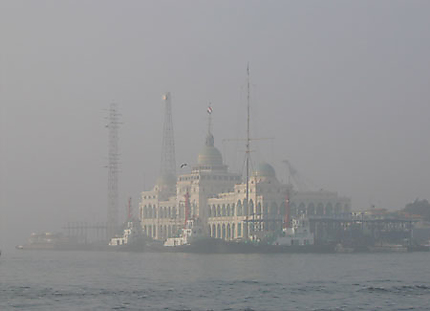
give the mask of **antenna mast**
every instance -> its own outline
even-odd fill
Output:
[[[119,162],[118,140],[119,140],[118,134],[119,124],[119,114],[116,103],[111,103],[108,112],[108,123],[106,127],[109,129],[108,165],[108,196],[107,219],[107,229],[108,239],[114,236],[118,228],[118,184]]]
[[[246,220],[248,220],[249,208],[249,171],[250,149],[250,83],[249,66],[249,62],[247,65],[247,128],[246,149],[246,209],[247,213],[246,216]],[[249,235],[248,229],[249,231],[248,221],[247,223],[247,231],[248,239]]]
[[[160,170],[161,176],[169,175],[176,176],[176,170],[175,151],[174,138],[172,117],[171,96],[170,92],[166,92],[166,93],[163,97],[165,104],[165,111],[163,131],[162,148],[161,161],[161,165]]]

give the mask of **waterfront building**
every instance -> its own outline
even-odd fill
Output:
[[[282,184],[276,177],[275,171],[269,163],[259,163],[249,179],[248,203],[246,199],[246,184],[240,174],[229,172],[228,167],[223,162],[222,156],[214,143],[214,137],[209,127],[205,144],[198,156],[196,165],[192,167],[191,172],[177,177],[165,174],[160,176],[152,190],[142,192],[139,208],[139,219],[144,232],[149,237],[159,240],[163,240],[177,235],[188,219],[192,218],[201,223],[207,236],[227,240],[238,240],[245,239],[258,240],[280,231],[289,216],[297,216],[305,214],[310,217],[327,216],[334,216],[350,212],[351,202],[349,198],[339,197],[336,192],[322,191],[309,191],[305,192],[295,191],[291,185]]]

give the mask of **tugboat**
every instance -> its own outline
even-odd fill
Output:
[[[140,223],[137,218],[133,216],[132,208],[131,203],[131,198],[129,198],[128,205],[128,214],[126,222],[123,224],[121,234],[118,234],[111,238],[109,242],[109,249],[113,250],[124,251],[141,252],[145,250],[148,240],[144,234]]]
[[[164,247],[172,247],[188,245],[194,244],[200,240],[207,240],[208,238],[203,233],[203,228],[198,221],[192,219],[187,221],[185,227],[181,230],[181,234],[177,237],[172,237],[167,239],[164,244]]]
[[[256,242],[248,241],[227,241],[210,237],[205,234],[199,221],[194,219],[188,220],[186,226],[181,230],[181,234],[177,237],[168,238],[162,247],[152,248],[153,251],[174,252],[203,253],[309,253],[314,252],[321,253],[334,252],[333,247],[325,245],[314,245],[314,234],[310,232],[309,223],[308,219],[304,217],[300,217],[291,219],[291,226],[283,229],[279,236],[270,240],[264,240]]]
[[[298,218],[291,218],[291,227],[283,228],[281,235],[274,241],[273,245],[278,246],[290,246],[297,245],[301,246],[308,245],[314,245],[314,234],[310,232],[309,220],[303,216]]]

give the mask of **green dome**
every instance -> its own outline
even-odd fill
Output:
[[[255,170],[254,173],[256,176],[265,177],[276,177],[276,174],[274,168],[269,164],[265,162],[263,162],[259,164]]]

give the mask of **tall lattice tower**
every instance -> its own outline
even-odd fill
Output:
[[[108,110],[108,122],[107,127],[109,132],[108,163],[108,195],[107,218],[107,234],[108,240],[117,233],[118,227],[118,186],[119,164],[119,151],[118,142],[119,138],[118,133],[120,123],[119,119],[120,115],[116,104],[112,102]]]
[[[163,97],[165,104],[165,110],[163,131],[162,146],[161,161],[160,174],[160,178],[165,180],[174,181],[176,182],[176,170],[175,151],[174,138],[172,116],[171,95],[168,91]]]

